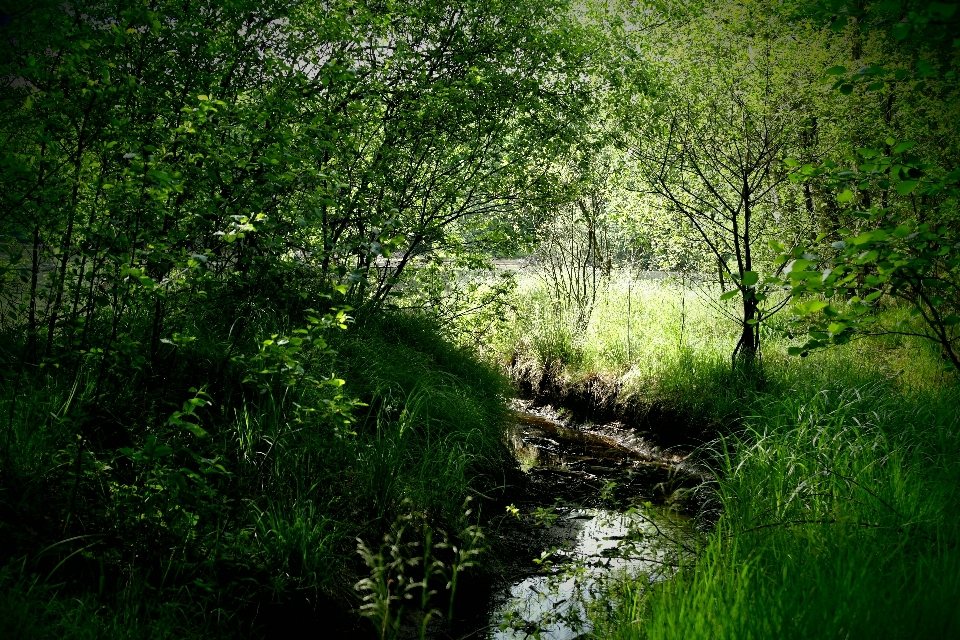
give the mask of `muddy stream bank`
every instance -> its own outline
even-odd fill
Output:
[[[426,637],[448,640],[516,640],[521,639],[574,640],[590,633],[588,610],[611,605],[606,594],[614,583],[626,577],[653,582],[669,579],[716,517],[710,497],[709,476],[689,458],[690,445],[660,445],[658,432],[649,423],[633,429],[618,421],[592,421],[582,413],[574,414],[532,401],[514,400],[505,435],[506,444],[517,462],[501,493],[484,501],[482,518],[488,551],[478,556],[478,568],[464,572],[454,602],[454,616],[449,625],[436,619],[426,631]],[[325,629],[321,637],[374,638],[369,621],[345,610],[333,598],[295,599],[257,606],[262,638],[303,637],[299,629]],[[415,612],[403,625],[398,635],[405,640],[421,637]]]

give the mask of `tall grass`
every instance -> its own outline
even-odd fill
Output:
[[[801,358],[787,355],[787,347],[801,343],[802,336],[790,337],[796,330],[786,310],[762,327],[762,380],[743,379],[731,365],[731,355],[740,334],[736,323],[718,313],[719,306],[736,315],[735,300],[717,303],[718,291],[706,291],[679,277],[663,280],[635,279],[628,273],[618,273],[606,283],[585,320],[555,302],[541,282],[532,277],[521,280],[513,305],[514,312],[491,337],[489,355],[519,377],[538,378],[547,375],[574,386],[595,377],[614,385],[623,403],[666,405],[701,420],[724,420],[742,413],[744,399],[759,382],[766,392],[785,393],[805,381],[826,381],[840,377],[856,386],[880,378],[892,378],[898,388],[937,388],[947,379],[931,344],[911,337],[893,336],[859,341]],[[910,318],[906,309],[891,309],[886,316],[890,323]]]
[[[909,397],[881,382],[858,387],[839,381],[819,392],[755,399],[745,431],[717,445],[719,457],[717,490],[725,513],[696,563],[671,583],[652,588],[636,584],[625,587],[616,618],[605,625],[604,637],[627,638],[944,638],[960,636],[960,525],[955,515],[960,507],[960,420],[956,395]]]
[[[51,583],[29,573],[30,567],[23,561],[0,568],[0,637],[22,640],[39,640],[54,637],[82,640],[152,638],[161,640],[180,638],[207,638],[222,632],[222,618],[236,615],[218,607],[214,599],[205,594],[202,587],[182,585],[159,594],[143,576],[127,581],[126,589],[104,593],[91,589],[70,588],[61,581]]]
[[[924,341],[896,336],[866,339],[801,358],[786,355],[794,328],[785,314],[765,329],[760,377],[740,379],[729,358],[736,340],[736,324],[722,318],[696,293],[673,282],[631,282],[623,276],[611,282],[581,325],[558,310],[532,280],[520,288],[519,314],[498,336],[497,357],[513,365],[514,375],[550,374],[573,386],[595,378],[606,379],[626,403],[658,403],[683,410],[689,419],[716,422],[719,436],[698,453],[712,466],[722,515],[700,553],[675,579],[655,585],[632,582],[615,594],[614,614],[596,613],[597,638],[867,638],[960,637],[960,477],[960,400],[953,375],[944,372],[937,351]],[[887,322],[909,319],[906,309],[890,308],[883,312]]]
[[[222,343],[196,341],[181,355],[181,369],[170,368],[168,388],[136,400],[121,386],[112,395],[95,394],[96,376],[80,368],[73,380],[57,375],[25,375],[0,390],[0,442],[3,464],[0,479],[0,614],[13,636],[126,637],[234,637],[258,632],[260,602],[284,602],[295,595],[336,601],[344,618],[360,604],[351,587],[367,569],[356,555],[356,537],[378,541],[401,511],[413,508],[424,514],[432,528],[455,535],[467,527],[462,506],[467,496],[488,492],[502,484],[502,470],[508,455],[501,441],[505,380],[499,372],[443,339],[430,320],[412,315],[386,314],[329,337],[334,352],[310,361],[311,374],[322,379],[334,373],[348,382],[337,391],[276,387],[257,388],[243,382],[244,369],[218,371],[209,364],[223,361]],[[331,421],[325,408],[335,392],[360,400],[351,425]],[[78,436],[92,420],[100,431],[128,434],[129,442],[97,442]],[[191,405],[171,414],[192,396],[213,401]],[[261,335],[285,330],[264,320]],[[186,388],[204,385],[203,375],[213,381],[203,394]],[[90,408],[92,396],[104,398],[98,407]]]
[[[416,316],[399,315],[370,320],[353,334],[343,333],[344,341],[336,346],[343,376],[352,381],[352,390],[371,406],[357,430],[367,435],[358,454],[367,481],[372,482],[369,504],[397,505],[404,498],[410,498],[418,507],[432,513],[458,517],[465,497],[473,491],[486,492],[502,483],[502,473],[509,456],[501,440],[505,414],[503,397],[510,392],[503,374],[441,337],[429,320]],[[383,510],[376,515],[392,518],[397,514]]]

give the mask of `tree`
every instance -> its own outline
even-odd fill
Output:
[[[795,180],[828,179],[838,187],[838,199],[848,207],[854,219],[862,223],[859,229],[842,228],[819,236],[817,242],[835,237],[828,247],[799,247],[793,251],[783,283],[797,302],[793,309],[799,321],[807,322],[810,337],[804,345],[790,348],[792,354],[801,354],[830,344],[843,344],[856,336],[890,334],[918,336],[938,344],[950,365],[960,372],[960,234],[956,226],[957,204],[960,199],[960,168],[948,173],[910,153],[915,144],[885,141],[895,154],[889,157],[876,150],[860,149],[862,163],[847,169],[830,162],[821,167],[803,166],[794,175]],[[876,305],[883,295],[906,301],[921,321],[919,330],[904,322],[892,327],[880,323]],[[853,189],[867,191],[872,187],[893,194],[866,210],[857,206]],[[905,207],[908,198],[914,202],[913,212]],[[813,293],[823,299],[806,299]]]
[[[741,6],[734,10],[693,18],[671,37],[671,49],[666,57],[673,67],[661,62],[669,79],[653,99],[645,119],[633,132],[630,152],[636,163],[640,191],[686,221],[719,270],[722,279],[732,281],[734,289],[720,298],[741,297],[740,314],[730,317],[740,325],[740,337],[732,356],[751,363],[760,347],[759,323],[783,307],[781,299],[766,304],[771,281],[760,281],[759,268],[766,241],[782,223],[778,219],[792,213],[780,193],[787,177],[781,167],[784,156],[798,144],[802,121],[804,91],[788,84],[782,74],[784,57],[795,61],[798,44],[777,23],[763,24],[764,14],[755,7]]]
[[[47,3],[16,15],[3,26],[3,99],[0,223],[7,242],[5,324],[26,343],[17,355],[30,361],[96,353],[103,371],[121,362],[149,368],[171,353],[166,343],[213,325],[229,334],[227,351],[250,337],[248,319],[262,306],[292,317],[343,293],[353,306],[381,307],[415,255],[433,251],[469,252],[488,231],[496,232],[549,188],[547,159],[570,144],[591,100],[580,74],[593,46],[562,1],[439,4],[431,1],[290,3],[283,0],[145,4],[115,0],[91,6]]]
[[[849,155],[820,163],[805,163],[791,158],[794,182],[818,185],[833,196],[845,222],[832,225],[816,238],[795,248],[783,285],[790,290],[797,322],[806,324],[810,336],[804,345],[791,348],[792,353],[799,354],[866,335],[899,334],[919,336],[938,344],[951,367],[960,371],[957,328],[960,323],[960,264],[957,204],[960,193],[960,171],[955,168],[960,149],[952,123],[958,107],[955,28],[957,24],[956,5],[923,1],[849,5],[842,2],[815,3],[811,8],[818,17],[829,22],[836,38],[851,37],[858,71],[839,64],[825,71],[835,89],[850,100],[886,93],[882,115],[864,121],[873,140]],[[920,323],[883,324],[877,305],[886,295],[907,302]],[[864,48],[863,42],[880,44]]]
[[[552,156],[569,144],[590,97],[580,76],[588,60],[589,44],[584,33],[568,19],[565,2],[546,1],[526,3],[462,3],[455,6],[424,2],[398,3],[395,17],[378,28],[363,45],[368,49],[350,69],[361,80],[356,108],[362,116],[351,123],[352,133],[339,136],[324,174],[338,184],[335,202],[322,207],[321,231],[325,240],[325,267],[335,267],[361,304],[382,305],[415,256],[434,251],[456,256],[469,252],[486,230],[501,231],[507,221],[544,196]],[[375,261],[381,251],[394,253],[391,261]]]

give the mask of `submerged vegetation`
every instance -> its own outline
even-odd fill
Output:
[[[527,430],[549,446],[551,434],[590,443],[539,478],[591,479],[567,494],[632,515],[683,509],[698,531],[664,580],[634,575],[607,583],[589,610],[593,636],[614,638],[949,637],[960,635],[960,400],[960,261],[957,4],[930,1],[648,2],[537,0],[510,2],[214,0],[110,0],[94,3],[35,0],[0,9],[0,604],[0,636],[31,638],[271,637],[314,623],[330,634],[391,638],[483,636],[501,621],[483,619],[489,591],[508,565],[549,574],[562,562],[540,545],[561,513],[592,517],[558,501],[511,456],[508,400],[516,393],[566,419]],[[697,499],[628,495],[656,465],[661,478],[687,472]],[[619,485],[611,477],[626,467],[641,481]],[[538,634],[537,622],[517,619],[513,631]],[[644,440],[644,452],[628,451],[618,436]]]

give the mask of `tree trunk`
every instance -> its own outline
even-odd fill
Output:
[[[734,361],[739,361],[750,367],[755,361],[760,345],[756,325],[750,321],[757,320],[757,301],[752,298],[752,292],[744,292],[743,301],[743,315],[741,327],[741,336],[734,352]]]

